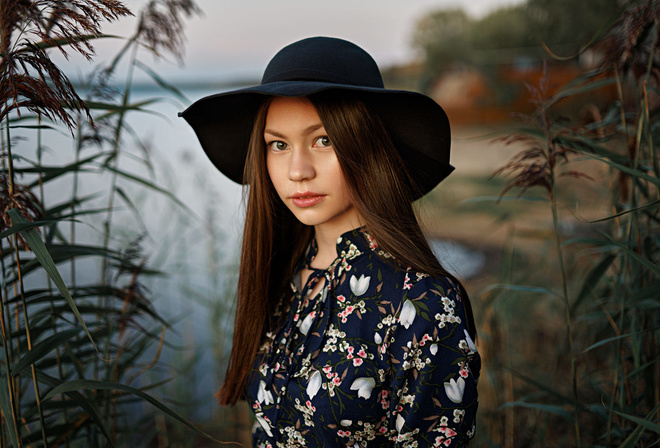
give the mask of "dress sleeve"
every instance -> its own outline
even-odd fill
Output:
[[[455,284],[449,279],[440,280],[421,274],[407,273],[396,327],[392,333],[389,343],[390,367],[390,410],[389,433],[396,447],[458,447],[467,446],[474,433],[477,404],[477,383],[481,360],[467,331],[464,307]]]

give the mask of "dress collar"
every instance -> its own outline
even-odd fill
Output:
[[[360,254],[378,249],[378,245],[374,238],[367,232],[365,227],[359,227],[343,234],[337,239],[336,250],[339,258],[345,258],[346,260],[350,260],[360,255]]]
[[[378,245],[373,237],[366,231],[365,227],[359,227],[344,233],[337,238],[336,247],[336,251],[338,255],[338,259],[351,260],[366,252],[373,251],[378,249]],[[296,269],[296,272],[304,268],[314,271],[320,270],[311,267],[318,249],[315,238],[312,236],[311,240],[299,264]],[[333,266],[337,263],[332,263],[331,266]]]

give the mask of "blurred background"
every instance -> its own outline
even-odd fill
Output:
[[[251,417],[246,405],[223,410],[212,397],[222,383],[230,346],[243,210],[241,188],[218,173],[204,155],[192,130],[176,114],[201,97],[258,82],[268,61],[281,47],[310,35],[342,37],[365,48],[379,64],[388,88],[416,90],[431,96],[447,111],[452,127],[452,164],[457,168],[443,184],[416,204],[436,256],[463,280],[472,298],[484,366],[480,382],[480,412],[473,446],[658,446],[660,396],[657,142],[657,2],[619,0],[164,0],[123,2],[133,15],[120,11],[90,19],[100,24],[105,37],[90,40],[94,54],[73,45],[76,28],[47,25],[70,16],[47,5],[39,13],[49,20],[17,15],[3,54],[41,54],[25,42],[46,42],[44,54],[72,83],[60,87],[52,71],[29,59],[24,76],[48,81],[37,89],[78,93],[90,109],[78,109],[3,86],[3,446],[220,446],[216,440],[250,444]],[[36,222],[48,258],[9,211]],[[3,55],[3,79],[18,76]],[[78,13],[86,2],[62,2]]]

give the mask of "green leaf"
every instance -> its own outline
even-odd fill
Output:
[[[585,279],[580,292],[573,304],[571,308],[571,315],[573,315],[579,306],[589,294],[595,291],[597,284],[610,267],[613,261],[617,258],[616,254],[609,253],[591,270]]]
[[[4,374],[0,376],[0,408],[4,416],[3,429],[7,428],[9,433],[10,443],[15,447],[21,446],[18,439],[19,429],[14,424],[14,418],[11,416],[15,416],[9,400],[8,381],[8,376]]]
[[[599,341],[584,349],[582,353],[585,353],[599,347],[618,340],[626,338],[632,335],[630,334],[632,333],[627,333],[625,334],[616,336],[604,339]]]
[[[169,198],[190,213],[194,213],[188,207],[169,191],[151,182],[147,179],[142,178],[138,176],[131,174],[108,165],[103,167],[110,171],[114,172],[123,177],[141,184],[162,194]]]
[[[147,229],[143,219],[138,209],[132,201],[131,199],[124,191],[121,187],[117,186],[115,190],[118,194],[133,212],[139,223],[143,233],[147,233]]]
[[[645,418],[641,418],[627,414],[616,411],[612,411],[621,416],[638,424],[639,426],[657,433],[660,433],[660,424],[654,423],[650,421],[653,416],[660,408],[660,402],[654,408]]]
[[[63,392],[79,405],[91,418],[96,424],[106,438],[109,444],[113,447],[115,446],[110,434],[107,429],[95,404],[84,396],[78,390],[72,390],[67,392]],[[42,371],[37,371],[37,378],[38,382],[48,385],[54,388],[67,384],[58,379],[46,374]],[[50,393],[54,390],[52,388],[47,394],[42,397],[42,401],[45,401],[60,393]],[[77,366],[79,363],[73,363]]]
[[[67,174],[77,172],[86,171],[90,170],[83,167],[85,165],[105,155],[109,154],[109,152],[100,152],[89,157],[64,166],[48,167],[40,166],[23,170],[23,172],[33,172],[42,174],[41,179],[37,179],[28,186],[32,187],[36,187],[40,182],[45,183]]]
[[[34,364],[46,355],[54,350],[80,333],[80,328],[74,328],[59,332],[40,342],[33,347],[32,350],[27,351],[24,355],[11,369],[12,375],[14,375],[18,372],[28,368],[32,364]]]
[[[168,83],[164,80],[154,71],[146,65],[139,61],[136,61],[134,64],[148,74],[159,86],[172,93],[180,99],[187,103],[190,102],[180,89],[173,85]]]
[[[18,224],[14,225],[0,234],[0,239],[3,239],[16,233],[25,231],[49,224],[56,223],[59,221],[53,220],[46,220],[48,221],[25,222]]]
[[[95,349],[98,350],[94,341],[85,323],[77,309],[76,305],[44,244],[36,230],[34,228],[20,232],[23,237],[39,262],[43,266],[45,271],[60,291],[68,303],[73,313],[80,323]],[[8,212],[11,218],[13,224],[20,224],[26,222],[16,209],[10,209]]]
[[[660,200],[653,201],[654,202],[637,207],[618,213],[614,215],[607,216],[607,217],[591,221],[585,221],[591,223],[595,223],[607,221],[613,219],[632,213],[644,210],[644,209],[652,207],[660,204]]]
[[[212,436],[197,428],[185,418],[156,399],[141,390],[123,384],[93,380],[81,379],[66,382],[52,389],[45,395],[44,399],[48,399],[54,395],[64,393],[81,390],[101,390],[124,391],[139,397],[143,399],[172,418],[182,423],[196,433],[203,436],[208,439],[216,442],[223,443]]]
[[[594,154],[587,154],[592,158],[598,160],[631,176],[643,179],[653,184],[660,188],[660,178],[647,174],[641,171],[635,169],[616,162],[607,158],[602,157]]]
[[[147,99],[131,104],[127,104],[125,105],[113,103],[109,103],[97,101],[93,101],[87,102],[87,106],[88,106],[90,110],[102,110],[114,112],[124,112],[132,110],[137,111],[144,111],[143,107],[157,102],[161,100],[155,99]]]
[[[586,82],[581,78],[579,78],[574,82],[568,84],[555,95],[556,100],[584,93],[592,92],[594,90],[613,85],[617,82],[614,77],[608,77],[603,79],[593,80]]]

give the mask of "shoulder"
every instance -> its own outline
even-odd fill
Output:
[[[447,324],[459,325],[465,322],[465,315],[463,307],[463,299],[456,281],[448,277],[433,277],[428,274],[408,271],[405,275],[403,285],[403,292],[401,297],[402,307],[400,318],[400,324],[406,328],[414,324],[417,318],[436,325],[440,329],[445,328]]]

